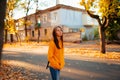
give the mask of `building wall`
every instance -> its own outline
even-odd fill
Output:
[[[98,24],[97,20],[92,18],[85,12],[83,12],[82,15],[82,24],[85,25],[98,25]]]
[[[46,27],[42,27],[42,28],[40,28],[40,40],[50,40],[52,36],[51,32],[52,33],[51,27],[48,27],[46,28]],[[31,40],[37,40],[38,39],[38,30],[37,29],[36,30],[34,30],[34,34],[35,36],[33,36],[31,37]],[[32,33],[32,32],[31,32]],[[32,35],[32,34],[31,35]]]
[[[35,15],[30,16],[29,18],[32,23],[30,26],[33,27],[35,27],[36,22],[35,17]]]
[[[59,10],[55,10],[51,12],[50,11],[51,17],[51,26],[61,25],[60,18],[61,17],[60,14],[60,8]]]
[[[63,9],[61,8],[59,13],[60,15],[60,24],[63,25],[64,25],[71,28],[79,28],[82,24],[82,12],[78,11],[69,10],[67,9]]]
[[[51,14],[49,13],[43,13],[45,14],[41,14],[37,15],[40,16],[41,26],[42,27],[47,27],[51,25]]]
[[[78,32],[72,32],[68,33],[64,33],[63,36],[63,40],[66,42],[81,42],[81,35],[80,34],[82,33]],[[74,35],[74,39],[73,37]]]

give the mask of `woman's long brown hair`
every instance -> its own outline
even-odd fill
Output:
[[[63,29],[59,26],[55,27],[53,30],[53,34],[54,42],[57,48],[60,49],[59,42],[57,38],[56,31],[57,28],[60,28],[61,30]],[[62,43],[62,49],[63,47],[63,34],[60,39],[61,39]]]

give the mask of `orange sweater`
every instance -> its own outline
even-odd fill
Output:
[[[59,69],[59,70],[63,68],[65,63],[64,60],[64,48],[61,48],[62,44],[63,43],[59,42],[59,45],[61,49],[58,49],[55,44],[53,40],[51,40],[49,44],[48,57],[48,61],[50,62],[50,66],[55,69]]]

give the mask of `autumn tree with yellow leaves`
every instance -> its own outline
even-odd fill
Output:
[[[27,34],[28,29],[27,31],[28,27],[33,23],[29,20],[28,16],[29,14],[29,12],[32,8],[33,5],[30,4],[34,3],[34,0],[22,0],[24,1],[19,1],[19,5],[18,3],[19,7],[17,7],[23,10],[24,10],[25,16],[23,19],[24,19],[24,24],[23,22],[25,29],[24,27],[25,33],[25,37],[26,41],[30,40],[28,38],[28,32]]]
[[[109,22],[109,17],[113,15],[110,14],[115,14],[116,12],[115,13],[116,10],[114,9],[119,8],[120,4],[119,0],[83,0],[80,2],[80,6],[81,5],[85,7],[85,9],[89,15],[90,16],[93,18],[94,18],[98,21],[100,28],[99,26],[100,36],[100,49],[101,53],[106,53],[105,42],[105,30],[107,29]],[[120,13],[119,15],[120,11],[119,13],[118,11],[117,15],[120,16]],[[97,11],[92,11],[93,9]],[[94,13],[95,12],[97,13]]]
[[[16,29],[15,20],[13,19],[14,11],[14,9],[18,6],[16,5],[19,0],[7,0],[7,5],[6,12],[5,25],[5,44],[7,41],[8,36],[7,38],[8,32],[10,35],[10,41],[13,42],[13,34],[16,34]]]
[[[120,31],[120,0],[116,0],[112,1],[112,3],[110,5],[109,10],[111,11],[107,12],[109,14],[107,14],[109,21],[108,27],[106,29],[106,31],[105,29],[107,43],[119,43],[120,45],[120,39],[118,35]],[[114,6],[114,4],[115,4],[115,5]]]
[[[37,6],[35,7],[34,8],[36,8],[36,13],[37,13],[39,5],[38,2],[38,0],[8,0],[7,3],[8,6],[7,7],[6,20],[5,19],[6,25],[5,34],[8,34],[8,32],[11,33],[11,37],[15,32],[16,34],[16,27],[15,29],[16,25],[15,24],[17,23],[15,22],[22,24],[21,28],[22,27],[24,27],[25,33],[25,40],[28,41],[29,39],[28,30],[28,26],[29,28],[32,23],[30,20],[29,13],[31,9],[32,11],[33,7],[34,4]],[[21,10],[25,12],[23,12],[24,14],[26,16],[20,19],[16,20],[16,22],[15,21],[13,18],[14,12],[13,14],[14,10]],[[36,25],[34,26],[37,26],[37,16],[35,16],[36,21]],[[5,43],[7,40],[7,35],[5,35]],[[39,34],[38,36],[38,41],[39,43],[39,39],[40,35]],[[40,32],[40,31],[38,28],[38,35]],[[12,37],[11,40],[12,41],[13,41]],[[10,26],[11,24],[13,26]],[[9,24],[10,22],[10,25]]]
[[[28,16],[29,8],[29,7],[31,0],[29,0],[28,4],[27,2],[23,2],[22,0],[7,0],[7,7],[6,12],[5,27],[5,41],[6,43],[8,38],[7,35],[10,34],[10,41],[13,42],[13,34],[15,34],[18,41],[19,40],[20,40],[20,36],[18,34],[16,28],[17,24],[16,26],[16,23],[20,24],[19,23],[23,25],[21,26],[19,24],[18,27],[23,27],[22,26],[25,25],[25,34],[27,38],[27,26],[31,25],[30,19],[29,21],[27,17],[25,17],[24,21],[23,19],[21,20],[17,20],[17,22],[15,22],[14,18],[13,20],[14,12],[15,8],[17,10],[21,9],[19,10],[25,9],[26,11],[26,16]],[[19,38],[17,37],[19,36]]]

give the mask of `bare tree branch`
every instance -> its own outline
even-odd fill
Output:
[[[92,14],[91,12],[87,10],[87,12],[90,16],[91,17],[97,19],[99,19],[99,16],[97,15]]]
[[[104,16],[102,21],[102,25],[105,26],[107,22],[107,18]]]
[[[102,25],[101,22],[101,21],[98,15],[96,15],[92,14],[88,9],[87,11],[88,15],[93,18],[97,19],[98,23],[101,25]]]

